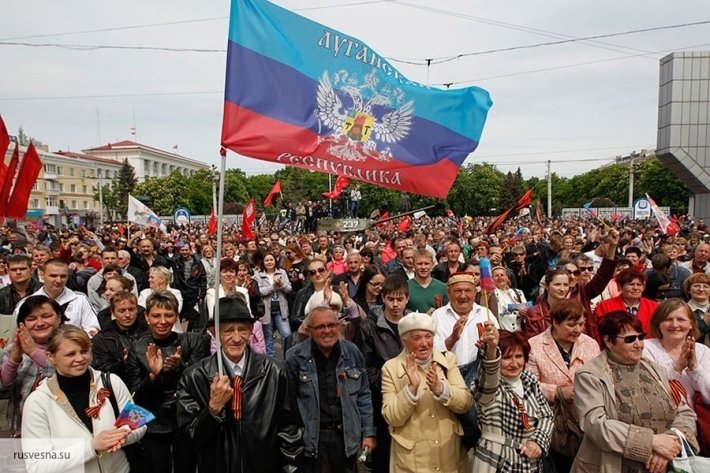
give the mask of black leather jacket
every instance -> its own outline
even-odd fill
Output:
[[[290,327],[292,332],[296,333],[301,324],[305,318],[305,310],[310,297],[315,293],[315,289],[312,283],[309,280],[304,287],[297,292],[293,306],[292,311],[289,315]]]
[[[242,378],[242,420],[235,420],[231,408],[231,402],[227,402],[222,412],[216,417],[209,412],[210,386],[218,369],[216,354],[202,361],[184,373],[178,387],[178,424],[184,434],[194,443],[198,453],[198,468],[199,472],[262,473],[296,472],[299,459],[303,451],[302,437],[304,429],[295,401],[296,393],[294,387],[289,386],[287,369],[281,361],[254,352],[248,348],[245,354],[247,358]]]
[[[127,384],[131,391],[135,393],[134,402],[138,405],[147,409],[155,415],[156,419],[148,424],[148,433],[172,433],[177,428],[176,419],[176,404],[175,395],[180,377],[187,368],[209,356],[209,338],[193,333],[179,333],[172,332],[167,339],[157,340],[150,336],[141,339],[135,342],[129,353],[128,365],[126,370]],[[175,371],[163,369],[161,373],[154,381],[149,380],[150,370],[146,355],[149,343],[155,343],[157,348],[161,350],[164,359],[176,353],[177,348],[181,347],[182,365]]]
[[[13,284],[11,284],[0,289],[0,314],[8,315],[13,313],[19,302],[22,298],[17,292]],[[43,287],[43,283],[31,278],[25,294],[28,296],[34,293]]]
[[[123,361],[124,349],[130,350],[136,341],[146,337],[150,337],[150,331],[146,322],[140,313],[132,327],[125,331],[119,329],[114,320],[108,321],[106,325],[101,324],[102,330],[92,338],[92,367],[100,371],[113,373],[118,376],[128,385],[126,374],[126,365],[128,364]],[[106,309],[110,311],[110,307]]]
[[[186,279],[184,274],[185,262],[179,255],[170,260],[173,270],[173,275],[174,281],[172,285],[173,288],[180,290],[184,302],[183,307],[192,306],[198,299],[204,300],[206,294],[207,284],[206,269],[199,259],[192,255],[192,268],[189,277]]]

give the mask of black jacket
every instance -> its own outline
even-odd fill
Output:
[[[262,473],[297,472],[297,463],[303,451],[302,437],[304,429],[295,401],[296,393],[295,387],[289,386],[287,369],[281,361],[254,352],[247,348],[245,369],[242,375],[242,420],[235,420],[231,408],[231,402],[227,402],[219,417],[214,417],[209,410],[210,386],[218,369],[216,354],[200,362],[185,372],[179,384],[177,398],[178,407],[177,418],[180,429],[193,442],[198,452],[198,468],[199,472]]]
[[[9,315],[13,313],[19,302],[22,298],[17,292],[12,284],[11,284],[0,289],[0,314]],[[26,291],[26,295],[31,295],[43,287],[43,283],[42,283],[32,277]]]
[[[446,284],[449,277],[451,273],[448,266],[448,261],[441,263],[436,265],[432,270],[431,274],[433,278],[445,283]],[[457,272],[465,270],[465,264],[459,262]]]
[[[133,266],[129,264],[125,269],[127,273],[133,276],[136,282],[137,286],[137,292],[139,293],[143,290],[149,288],[148,278],[145,272],[141,271],[138,267]]]
[[[124,349],[129,351],[136,341],[146,337],[150,337],[150,331],[143,317],[139,314],[137,319],[131,328],[125,331],[119,329],[114,320],[109,320],[105,326],[101,323],[101,331],[92,338],[92,367],[100,371],[113,373],[119,376],[127,385],[126,368],[126,364],[123,360],[124,354]]]
[[[402,351],[402,345],[400,339],[389,326],[384,316],[382,307],[374,307],[367,318],[360,323],[356,334],[355,343],[364,356],[371,394],[374,414],[374,423],[377,428],[378,436],[387,434],[387,424],[381,412],[383,403],[382,392],[382,368],[386,361],[395,357]],[[405,316],[411,311],[405,310]]]
[[[305,318],[305,311],[308,301],[315,291],[313,284],[309,281],[296,295],[293,306],[293,310],[289,314],[290,327],[292,332],[296,332]]]
[[[160,434],[173,432],[177,428],[176,417],[176,402],[175,395],[180,377],[186,369],[209,356],[209,338],[193,333],[179,333],[172,332],[168,338],[163,340],[156,340],[151,336],[145,337],[135,342],[129,353],[128,365],[126,369],[127,385],[131,392],[135,392],[134,402],[138,405],[147,409],[155,415],[156,419],[148,424],[148,432]],[[182,365],[174,371],[163,369],[161,373],[154,381],[149,380],[150,370],[146,355],[149,343],[155,343],[162,353],[163,359],[176,353],[177,348],[181,347]]]
[[[102,331],[107,329],[113,322],[110,306],[100,310],[97,314],[97,318],[99,322],[100,328]],[[147,328],[147,323],[145,320],[145,308],[139,305],[137,308],[137,320],[143,325]]]
[[[192,266],[190,274],[186,279],[184,274],[185,262],[179,255],[171,260],[174,281],[171,286],[176,289],[180,290],[183,300],[183,310],[188,307],[192,307],[198,300],[204,300],[207,287],[206,268],[194,254],[191,258],[192,260]]]

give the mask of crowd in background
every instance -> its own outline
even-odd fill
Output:
[[[664,471],[683,445],[679,430],[692,449],[708,454],[707,443],[695,421],[710,402],[710,232],[703,219],[680,218],[677,235],[664,234],[653,222],[620,220],[604,223],[582,219],[510,220],[491,234],[485,233],[489,218],[422,217],[406,224],[388,222],[357,233],[317,232],[298,204],[278,222],[262,221],[254,239],[243,239],[235,225],[225,226],[220,256],[215,238],[204,225],[168,226],[168,231],[109,224],[99,228],[5,228],[0,268],[0,314],[8,315],[15,335],[6,339],[0,374],[0,397],[7,399],[11,433],[53,436],[39,420],[37,410],[48,409],[61,422],[53,404],[34,392],[64,392],[97,451],[108,451],[107,460],[95,457],[97,471],[112,461],[116,471],[127,471],[130,458],[121,456],[122,445],[140,445],[154,454],[153,471],[193,471],[234,464],[211,461],[198,448],[209,436],[221,447],[215,454],[263,469],[233,471],[275,471],[288,463],[305,471],[355,471],[355,458],[366,449],[363,467],[376,471]],[[145,430],[114,437],[84,412],[96,398],[96,384],[85,380],[111,372],[118,399],[125,405],[124,391],[135,392],[135,401],[157,415]],[[227,425],[245,415],[253,386],[255,371],[239,365],[244,359],[273,374],[281,411],[255,413],[242,432],[264,441],[249,449]],[[222,338],[237,354],[223,352],[231,372],[225,381],[197,375],[213,359]],[[71,348],[92,355],[82,371],[62,364],[60,353]],[[230,300],[219,313],[236,328],[229,336],[214,331],[214,300]],[[216,424],[189,419],[188,411],[214,416]],[[63,325],[77,326],[86,335],[56,332]],[[221,259],[219,279],[214,272],[217,257]]]

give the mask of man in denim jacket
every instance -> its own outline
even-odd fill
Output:
[[[307,331],[310,338],[289,350],[286,355],[286,359],[290,380],[298,391],[297,404],[305,426],[304,436],[305,456],[303,468],[305,472],[320,473],[330,464],[330,471],[349,473],[354,472],[358,450],[368,448],[371,452],[376,446],[370,389],[363,355],[353,343],[338,339],[338,321],[335,312],[327,306],[319,306],[311,312],[307,320]]]

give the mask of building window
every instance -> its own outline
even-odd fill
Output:
[[[153,173],[157,175],[158,173],[158,164],[157,162],[153,162]]]
[[[44,184],[44,189],[47,190],[49,189],[49,182],[45,181]]]
[[[37,191],[39,190],[39,186],[37,181],[36,180],[32,188],[33,191]]]
[[[89,201],[85,201],[87,200],[83,201],[83,208],[86,209],[84,210],[89,209]]]
[[[64,192],[64,185],[63,183],[59,183],[58,186],[59,186],[59,190],[60,192]]]
[[[84,194],[88,194],[88,190],[86,185],[83,185],[82,188],[82,193]]]
[[[30,200],[30,208],[34,208],[35,209],[39,208],[39,199],[38,199],[35,198]]]
[[[150,165],[149,160],[144,160],[144,172],[148,173],[150,169]]]
[[[102,172],[100,168],[98,169],[97,170],[97,176],[98,178],[102,178]]]
[[[71,184],[70,187],[70,192],[72,193],[76,193],[76,186],[75,184]]]
[[[72,200],[71,203],[71,209],[75,209],[79,208],[77,206],[77,202],[76,200]]]
[[[161,167],[161,175],[164,176],[166,175],[167,171],[167,166],[166,164],[162,164]]]
[[[64,175],[63,168],[64,167],[58,166],[57,169],[57,174],[61,176],[62,175]]]
[[[69,173],[70,177],[75,177],[75,169],[73,168],[69,168]]]
[[[52,164],[45,164],[44,169],[45,173],[56,173],[56,166]]]
[[[81,173],[81,177],[84,178],[88,177],[87,176],[86,170],[84,169],[82,169]]]
[[[46,208],[47,207],[57,207],[57,198],[55,197],[45,197]]]

